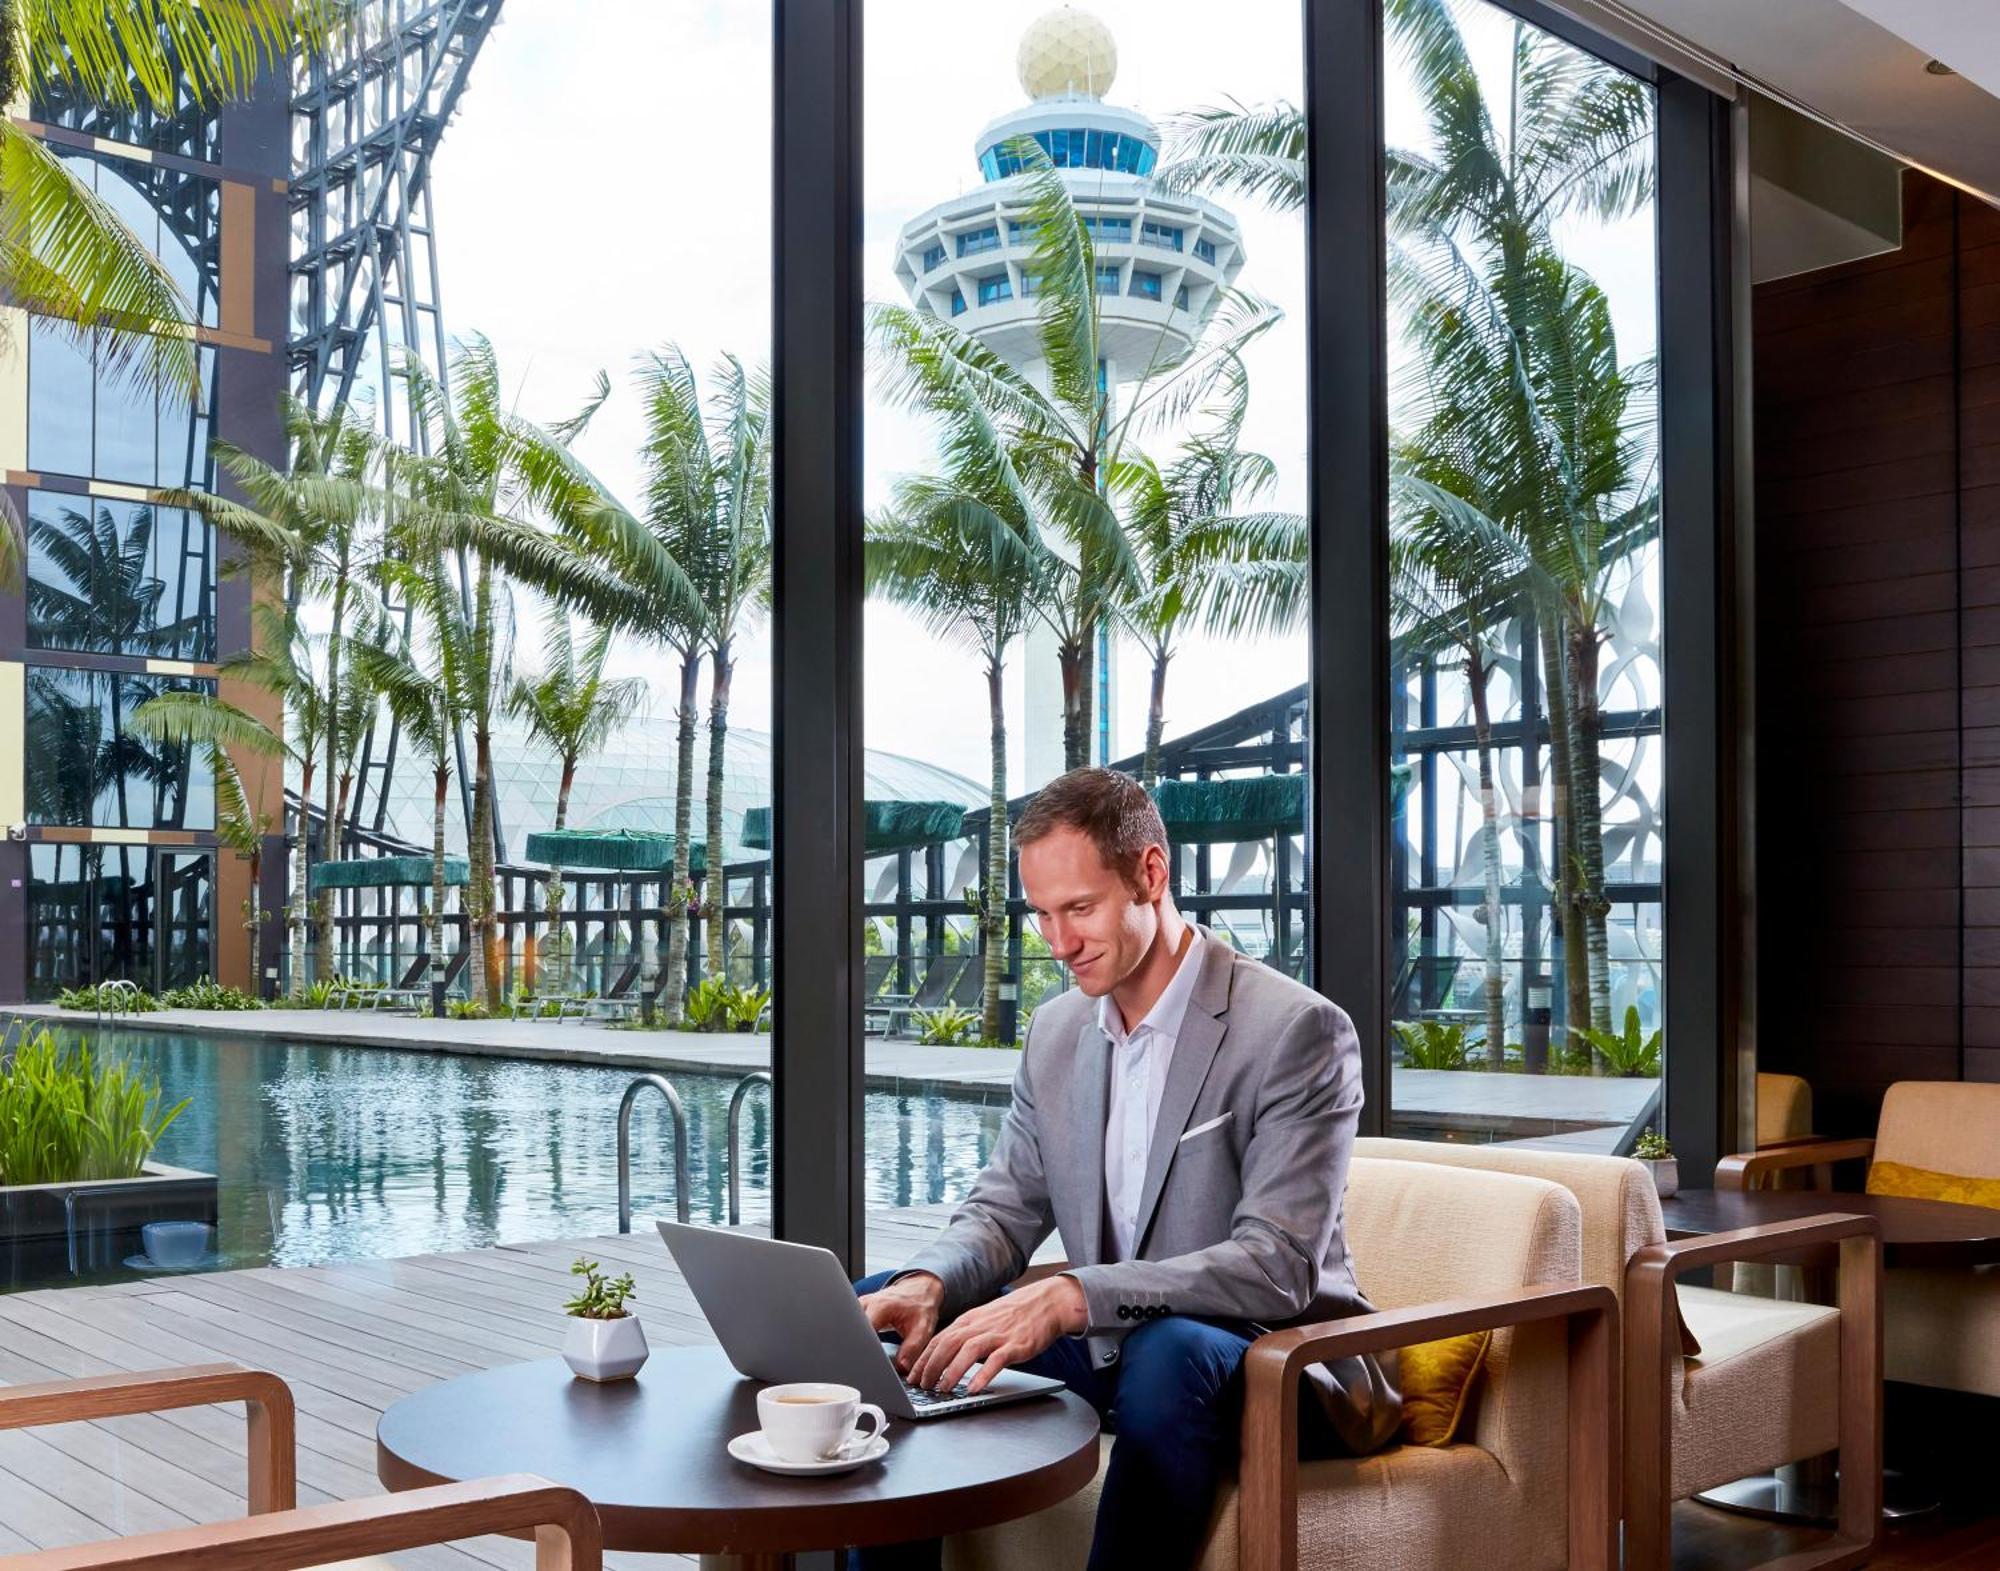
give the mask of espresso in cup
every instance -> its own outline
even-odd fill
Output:
[[[832,1383],[798,1382],[768,1386],[757,1397],[759,1423],[769,1449],[783,1461],[810,1462],[835,1459],[853,1443],[859,1418],[865,1414],[873,1419],[867,1437],[870,1441],[886,1429],[886,1417],[880,1407],[860,1401],[860,1392],[854,1387]]]

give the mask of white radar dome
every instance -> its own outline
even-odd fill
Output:
[[[1022,36],[1017,56],[1017,72],[1022,87],[1033,100],[1079,94],[1102,99],[1116,78],[1117,50],[1114,35],[1098,17],[1066,4],[1044,14],[1031,23]]]

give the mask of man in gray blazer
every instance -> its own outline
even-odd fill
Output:
[[[1032,918],[1077,985],[1037,1009],[994,1155],[944,1230],[903,1268],[856,1284],[872,1325],[901,1338],[898,1365],[919,1385],[977,1390],[1008,1365],[1060,1378],[1100,1409],[1118,1435],[1105,1477],[1090,1560],[1091,1571],[1188,1566],[1198,1550],[1218,1486],[1235,1459],[1244,1350],[1265,1330],[1368,1312],[1344,1238],[1341,1203],[1362,1094],[1356,1037],[1337,1006],[1184,920],[1170,895],[1167,836],[1150,796],[1131,777],[1088,767],[1062,776],[1041,791],[1017,825],[1021,880]],[[1400,1418],[1393,1360],[1347,1359],[1312,1372],[1321,1443],[1360,1453],[1386,1443]],[[1069,1265],[1060,1274],[1006,1291],[1051,1230],[1059,1231]],[[934,1544],[863,1554],[866,1567],[936,1565]]]

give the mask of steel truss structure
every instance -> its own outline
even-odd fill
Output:
[[[464,91],[472,65],[498,18],[502,0],[361,0],[345,37],[299,64],[292,102],[294,174],[290,189],[292,326],[288,349],[296,394],[310,407],[323,410],[357,399],[372,400],[383,435],[415,452],[428,451],[428,437],[394,371],[402,354],[415,354],[449,397],[447,343],[442,311],[429,174],[434,154]],[[350,824],[361,825],[373,791],[373,822],[379,831],[399,741],[393,728],[378,755],[372,726],[357,771]],[[458,769],[468,829],[473,819],[462,737]]]

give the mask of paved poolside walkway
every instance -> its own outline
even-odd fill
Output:
[[[331,1044],[559,1061],[689,1073],[742,1073],[770,1067],[770,1036],[615,1030],[595,1021],[464,1021],[356,1011],[161,1011],[133,1018],[139,1026],[229,1038],[274,1036]],[[1650,1080],[1397,1069],[1392,1093],[1397,1117],[1430,1132],[1560,1143],[1571,1149],[1606,1152],[1643,1109],[1655,1083]],[[1013,1050],[931,1046],[871,1037],[867,1045],[867,1086],[881,1091],[913,1088],[985,1098],[1006,1096],[1019,1058]],[[20,1005],[5,1012],[74,1024],[91,1022],[95,1017],[46,1005]]]
[[[331,1044],[545,1060],[672,1071],[740,1074],[770,1067],[770,1035],[724,1035],[671,1031],[613,1030],[598,1022],[573,1020],[442,1020],[369,1011],[220,1011],[162,1010],[129,1019],[140,1027],[223,1037],[280,1037]],[[1013,1050],[924,1046],[908,1040],[868,1039],[867,1078],[870,1088],[894,1090],[914,1083],[941,1090],[980,1093],[1010,1088],[1018,1056]],[[18,1005],[4,1012],[73,1024],[94,1022],[95,1016],[45,1005]]]

